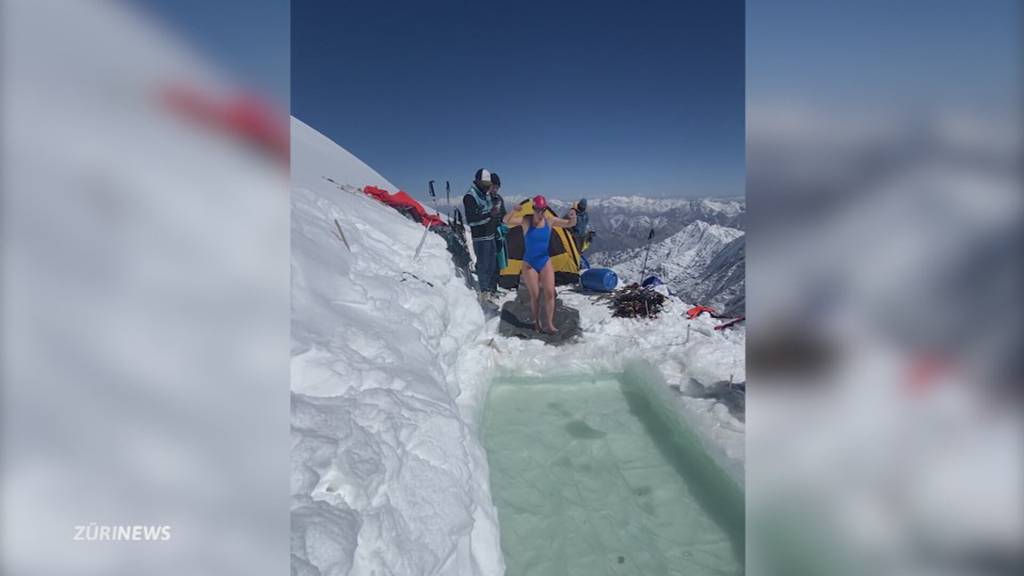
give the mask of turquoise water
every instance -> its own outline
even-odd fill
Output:
[[[500,380],[492,385],[484,417],[484,441],[488,454],[493,498],[498,509],[503,551],[509,576],[636,575],[665,575],[742,574],[744,515],[742,491],[702,450],[696,437],[672,411],[664,408],[660,392],[634,374],[547,380]]]

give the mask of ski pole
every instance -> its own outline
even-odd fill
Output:
[[[451,221],[452,215],[452,206],[450,200],[450,193],[451,191],[450,186],[450,182],[446,179],[446,201],[448,209],[449,221]]]
[[[339,222],[337,219],[334,219],[334,223],[335,223],[339,238],[342,240],[349,252],[351,252],[351,249],[345,237]]]
[[[436,213],[439,215],[440,213],[436,205],[436,196],[434,186],[434,180],[430,180],[428,184],[429,188],[429,192],[431,199],[431,203]]]
[[[414,261],[418,260],[421,251],[430,228],[433,223],[433,219],[431,219],[425,227],[423,235],[414,253]],[[437,212],[434,185],[434,180],[428,181],[429,192],[435,212]]]
[[[647,240],[647,245],[641,273],[639,282],[642,284],[644,280],[644,275],[646,271],[646,266],[648,258],[650,246],[650,243],[654,236],[654,229],[652,228],[649,233]]]
[[[414,261],[418,260],[421,251],[430,228],[432,221],[427,224],[428,225],[424,228],[424,232],[414,253]]]

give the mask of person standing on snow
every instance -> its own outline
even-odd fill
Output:
[[[499,209],[491,197],[492,175],[488,170],[481,168],[475,174],[473,184],[463,198],[466,221],[470,227],[473,246],[476,259],[476,271],[478,280],[479,298],[481,302],[489,299],[496,290],[497,278],[496,228],[499,221],[497,217]]]
[[[587,211],[587,198],[581,198],[574,206],[576,214],[576,224],[571,230],[572,235],[578,249],[581,253],[589,244],[592,234],[589,228],[589,214]],[[569,218],[567,213],[566,218]]]
[[[527,286],[530,296],[531,312],[535,331],[556,335],[558,331],[554,324],[555,289],[554,269],[550,259],[550,239],[553,227],[572,228],[577,222],[576,210],[571,208],[566,219],[560,219],[546,213],[548,205],[544,196],[538,195],[532,199],[532,213],[526,214],[523,204],[518,205],[513,212],[508,214],[503,221],[509,226],[522,226],[524,243],[523,266],[519,276]]]

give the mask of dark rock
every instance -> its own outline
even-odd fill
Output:
[[[733,417],[745,422],[745,382],[734,383],[727,381],[719,381],[706,386],[691,378],[685,391],[680,388],[681,392],[691,397],[713,399],[725,405]]]
[[[581,335],[579,311],[565,305],[556,296],[555,305],[554,324],[559,333],[553,334],[548,334],[536,331],[531,315],[528,289],[524,286],[520,286],[515,299],[505,303],[501,310],[501,321],[499,327],[499,334],[506,336],[540,340],[549,344],[558,345]]]

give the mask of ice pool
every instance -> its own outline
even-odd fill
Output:
[[[483,420],[484,442],[488,455],[492,493],[499,515],[502,546],[509,576],[572,575],[662,575],[743,574],[744,506],[742,490],[704,451],[698,438],[680,417],[665,407],[659,392],[641,378],[628,374],[550,379],[503,379],[492,383]]]

